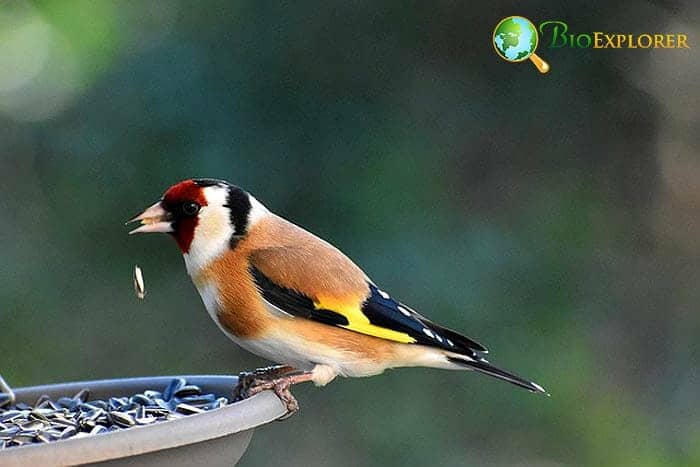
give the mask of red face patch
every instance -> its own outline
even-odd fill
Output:
[[[182,252],[186,254],[189,250],[194,236],[195,229],[198,223],[198,215],[187,216],[183,211],[183,206],[187,203],[195,202],[201,206],[207,206],[207,201],[202,188],[196,184],[193,180],[185,180],[169,188],[165,193],[163,197],[163,201],[164,207],[173,215],[173,225],[174,231],[172,234]]]

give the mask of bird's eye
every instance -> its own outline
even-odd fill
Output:
[[[199,211],[201,207],[199,204],[193,201],[189,201],[182,204],[182,213],[187,216],[192,216],[196,215]]]

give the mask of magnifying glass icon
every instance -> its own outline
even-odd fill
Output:
[[[548,63],[538,56],[535,52],[537,48],[539,41],[538,31],[532,22],[526,18],[521,16],[511,16],[501,20],[496,26],[493,33],[493,46],[499,56],[509,62],[521,62],[529,59],[540,72],[544,74],[548,72],[550,68]]]

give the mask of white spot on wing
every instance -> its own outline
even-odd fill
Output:
[[[398,309],[403,315],[404,315],[410,318],[411,314],[407,309],[400,305],[399,304]]]
[[[449,339],[446,339],[446,341],[448,344],[449,345],[452,347],[454,347],[454,343]]]
[[[390,295],[382,290],[380,289],[378,289],[378,293],[385,299],[390,299]]]
[[[429,337],[431,338],[435,338],[435,336],[432,331],[426,328],[423,328],[423,332]]]

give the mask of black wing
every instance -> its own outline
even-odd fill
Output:
[[[370,284],[371,294],[362,307],[362,311],[373,324],[406,333],[416,339],[416,343],[440,348],[457,353],[462,353],[473,356],[475,352],[488,352],[485,347],[473,340],[456,332],[436,324],[419,314],[409,307],[393,299],[386,293],[377,288],[374,284]]]
[[[316,307],[312,299],[303,294],[276,284],[255,267],[251,266],[251,273],[264,299],[284,312],[294,316],[309,319],[329,325],[339,326],[353,331],[401,342],[437,347],[455,353],[477,358],[476,352],[487,352],[487,349],[477,342],[456,332],[433,323],[410,308],[395,300],[373,284],[369,284],[370,292],[369,297],[355,310],[350,313],[346,310],[332,310]],[[358,315],[364,319],[358,323]]]

